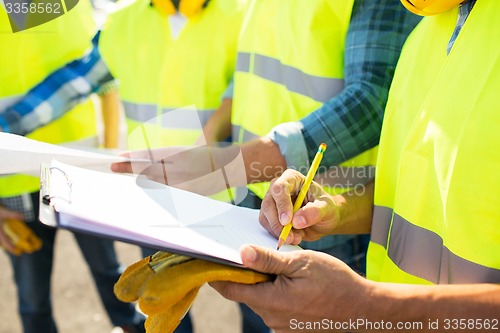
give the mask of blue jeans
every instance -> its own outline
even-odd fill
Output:
[[[9,256],[13,267],[15,283],[16,283],[20,314],[24,333],[57,333],[57,328],[52,314],[51,295],[51,275],[53,262],[54,242],[56,234],[56,229],[47,227],[36,221],[27,221],[29,226],[43,241],[43,247],[37,252],[20,256]],[[113,241],[83,234],[75,233],[75,237],[92,274],[94,281],[104,307],[112,323],[116,326],[134,326],[144,331],[143,324],[145,319],[143,315],[137,312],[132,304],[120,302],[113,293],[113,286],[122,273],[122,268],[117,261]],[[33,193],[32,198],[35,212],[38,212],[38,193]]]

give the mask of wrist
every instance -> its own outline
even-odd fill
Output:
[[[338,209],[337,218],[333,227],[333,232],[336,234],[366,234],[370,233],[371,229],[373,206],[373,190],[374,192],[373,182],[366,184],[363,193],[357,194],[355,191],[351,192],[347,192],[332,196],[332,199]]]
[[[267,137],[261,137],[261,138],[248,142],[242,145],[241,148],[245,165],[245,169],[248,184],[261,182],[265,181],[269,181],[281,175],[286,169],[286,162],[284,158],[281,154],[278,145],[269,138]]]
[[[216,144],[223,141],[223,140],[219,138],[222,137],[217,130],[217,128],[212,127],[214,126],[209,126],[209,128],[204,128],[203,131],[202,138],[200,138],[199,143],[208,144],[208,145],[212,144]]]
[[[363,291],[363,295],[358,303],[353,315],[352,320],[363,319],[373,321],[379,319],[381,317],[376,315],[381,311],[387,311],[385,310],[380,310],[387,305],[387,301],[385,298],[386,296],[383,291],[380,287],[378,283],[367,279],[363,277],[363,282],[361,283],[361,287]]]
[[[346,232],[343,232],[346,218],[347,220],[349,216],[347,202],[346,198],[342,195],[331,195],[331,199],[333,203],[332,207],[333,206],[335,210],[335,216],[331,234],[342,234]]]

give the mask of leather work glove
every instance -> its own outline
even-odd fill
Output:
[[[170,333],[174,331],[193,303],[201,286],[206,282],[221,281],[229,281],[247,284],[252,284],[271,280],[272,276],[245,269],[225,265],[181,255],[172,254],[165,252],[158,252],[153,255],[145,258],[128,267],[114,286],[114,292],[118,299],[125,302],[133,302],[138,300],[139,306],[144,313],[148,315],[145,325],[147,333]]]
[[[14,249],[10,249],[7,247],[5,247],[7,251],[17,256],[24,254],[29,254],[34,252],[40,249],[42,245],[41,239],[22,221],[15,219],[5,219],[1,225],[3,233],[6,235],[10,243],[14,245]]]

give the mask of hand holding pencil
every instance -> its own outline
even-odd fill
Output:
[[[326,144],[322,143],[319,147],[314,159],[307,174],[301,189],[297,197],[293,206],[293,213],[295,213],[299,210],[302,205],[310,186],[316,173],[326,148]],[[292,227],[291,221],[285,226],[280,234],[277,249],[278,251],[283,244],[284,244],[290,232]]]
[[[302,240],[309,241],[314,241],[332,233],[334,227],[337,223],[338,215],[338,207],[334,201],[334,197],[327,193],[320,184],[312,181],[324,152],[324,146],[321,146],[309,170],[309,179],[306,183],[306,176],[296,170],[290,169],[286,170],[281,176],[273,180],[269,190],[263,200],[261,207],[259,218],[260,224],[270,233],[278,238],[282,232],[284,226],[293,222],[293,230],[290,230],[288,242],[284,233],[282,243],[299,244]],[[301,190],[302,194],[300,198],[296,198]],[[286,228],[291,228],[291,225]]]

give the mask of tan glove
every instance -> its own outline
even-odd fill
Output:
[[[171,254],[166,252],[158,252],[152,256],[143,259],[128,267],[115,285],[114,291],[118,299],[127,302],[139,301],[139,305],[142,311],[148,315],[145,326],[148,333],[169,333],[174,331],[191,306],[198,293],[199,288],[206,282],[219,281],[229,281],[250,284],[271,280],[271,276],[242,268],[233,267],[180,255]]]
[[[7,237],[10,242],[15,246],[14,250],[9,249],[6,247],[7,250],[13,254],[18,256],[22,254],[27,254],[32,253],[40,249],[42,245],[41,239],[22,221],[14,219],[5,219],[2,224],[2,229],[4,233]]]

